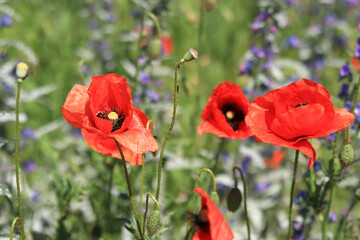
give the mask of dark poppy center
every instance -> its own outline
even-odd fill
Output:
[[[239,130],[238,129],[239,123],[244,120],[245,116],[245,114],[240,110],[238,108],[235,104],[227,104],[222,107],[221,110],[225,117],[227,122],[232,128],[235,131]]]
[[[112,132],[121,129],[123,123],[125,119],[125,113],[124,115],[123,111],[119,111],[119,109],[115,107],[111,108],[107,108],[103,111],[99,111],[96,115],[97,117],[111,121],[113,127],[111,131]]]
[[[305,101],[304,103],[300,103],[295,106],[295,108],[307,105],[307,103]]]
[[[196,231],[208,233],[210,232],[210,226],[208,216],[208,211],[206,207],[202,209],[201,210],[198,214],[196,214],[188,212],[187,219],[190,223],[191,227]]]

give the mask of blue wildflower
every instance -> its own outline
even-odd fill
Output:
[[[22,137],[26,139],[34,139],[35,135],[35,131],[33,129],[29,128],[24,128],[21,134]]]
[[[252,160],[250,156],[246,155],[245,155],[242,162],[240,167],[242,171],[244,174],[245,176],[247,173],[248,167],[250,164]]]
[[[295,35],[291,35],[286,41],[286,45],[292,48],[298,48],[300,46],[300,42],[299,38]]]
[[[350,85],[345,83],[343,84],[342,84],[339,95],[340,98],[344,97],[345,98],[349,97],[348,96],[349,86]]]
[[[298,204],[300,204],[302,201],[307,200],[308,196],[308,193],[307,192],[303,190],[304,191],[300,191],[295,197],[295,198],[294,202]]]
[[[25,172],[29,173],[33,173],[36,169],[37,168],[36,164],[32,161],[28,161],[23,163],[23,168]]]
[[[325,137],[325,139],[327,139],[329,141],[335,141],[335,139],[336,133],[332,133]]]
[[[12,18],[8,14],[5,14],[1,17],[0,22],[0,27],[3,26],[11,26],[13,22]]]
[[[144,72],[140,72],[139,76],[140,80],[141,83],[145,85],[149,85],[150,83],[150,75]]]
[[[332,223],[336,222],[337,218],[337,216],[335,212],[333,211],[332,210],[329,214],[328,218],[328,222]]]
[[[352,109],[352,102],[350,100],[346,100],[348,101],[345,101],[344,108],[348,110],[350,112]]]
[[[321,164],[318,162],[314,162],[313,167],[314,171],[317,171],[321,169]]]
[[[344,78],[350,75],[351,75],[351,73],[348,63],[344,63],[346,64],[343,64],[339,71],[339,74],[340,78]]]
[[[270,182],[266,182],[264,183],[256,183],[254,186],[256,192],[261,193],[265,192],[271,185],[271,183]]]

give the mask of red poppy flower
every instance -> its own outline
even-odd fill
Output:
[[[162,53],[165,55],[169,55],[173,53],[174,48],[174,44],[173,39],[169,36],[163,36],[161,37],[162,47]]]
[[[194,223],[196,226],[197,230],[193,236],[192,240],[230,240],[234,239],[234,236],[226,221],[216,206],[210,198],[201,188],[198,187],[193,190],[201,196],[201,209],[199,214],[195,216]]]
[[[307,79],[306,78],[279,89],[271,91],[266,94],[255,99],[251,104],[245,120],[254,135],[262,141],[302,151],[306,156],[310,157],[309,168],[311,168],[315,160],[316,153],[312,146],[306,139],[328,136],[331,133],[341,130],[348,126],[354,119],[354,115],[345,109],[334,109],[329,92],[321,85]]]
[[[265,158],[265,166],[269,168],[278,168],[281,164],[285,156],[285,154],[284,150],[280,149],[278,149],[274,151],[271,157],[272,158]]]
[[[355,57],[352,57],[351,60],[352,64],[356,71],[359,71],[359,59]]]
[[[206,132],[209,132],[218,136],[221,137],[236,139],[241,139],[246,138],[252,135],[250,130],[244,120],[250,104],[247,98],[242,91],[240,87],[233,83],[226,81],[219,84],[213,91],[202,113],[201,118],[204,122],[198,126],[197,130],[198,134],[202,134]]]
[[[70,91],[62,108],[62,112],[65,119],[74,127],[81,128],[84,139],[91,148],[104,155],[109,155],[117,158],[121,158],[119,151],[114,140],[118,141],[122,148],[126,161],[133,165],[142,165],[142,154],[148,151],[156,151],[158,146],[150,131],[146,129],[148,118],[142,111],[133,107],[131,96],[131,90],[124,77],[113,73],[102,76],[97,76],[93,77],[89,87],[76,84]]]

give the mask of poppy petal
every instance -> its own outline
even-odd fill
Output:
[[[158,145],[156,141],[153,137],[150,131],[145,128],[139,116],[134,112],[133,116],[132,121],[129,125],[129,129],[124,132],[120,134],[112,134],[111,136],[113,137],[123,146],[138,154],[141,154],[150,151],[154,152],[158,149]]]
[[[210,231],[211,239],[215,239],[230,240],[234,239],[234,236],[226,221],[221,213],[211,199],[201,188],[198,187],[193,190],[200,195],[201,195],[201,202],[202,208],[207,208],[208,212],[208,216],[210,228]],[[199,239],[203,239],[199,233],[198,232]],[[206,237],[208,236],[204,235],[202,236]],[[206,239],[208,238],[203,238]]]
[[[116,144],[113,138],[105,138],[97,134],[93,133],[90,132],[83,128],[82,130],[82,134],[86,142],[92,149],[101,154],[107,156],[111,156],[116,158],[121,159],[121,156]],[[133,152],[129,149],[123,146],[121,146],[126,161],[127,161],[132,165],[141,165],[142,163],[142,158],[141,154],[137,154]]]
[[[88,100],[87,88],[88,87],[77,84],[71,89],[65,101],[64,106],[62,106],[62,113],[64,117],[69,123],[71,125],[77,128],[81,127],[85,112],[85,107],[86,103]]]

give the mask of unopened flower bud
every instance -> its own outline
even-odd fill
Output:
[[[198,58],[198,54],[196,50],[192,48],[190,48],[185,54],[182,59],[181,61],[184,62],[188,62]]]
[[[210,196],[211,199],[216,206],[219,206],[220,200],[218,195],[216,191],[213,191]]]
[[[205,0],[205,9],[208,13],[209,12],[214,9],[215,5],[216,7],[217,0]]]
[[[149,235],[149,236],[153,236],[160,230],[161,226],[161,220],[160,211],[158,210],[154,210],[154,211],[150,213],[147,217],[146,226],[147,231]]]
[[[234,212],[240,207],[242,200],[242,195],[239,189],[237,188],[233,188],[229,193],[227,197],[227,202],[228,210],[232,212]]]
[[[29,66],[24,62],[19,62],[16,66],[16,76],[19,78],[24,80],[27,76],[28,78],[29,72]]]
[[[159,38],[154,39],[151,43],[148,49],[148,53],[151,59],[155,59],[159,57],[161,53],[162,42],[161,41]]]
[[[351,144],[344,144],[340,150],[340,155],[339,155],[342,167],[344,168],[350,165],[352,162],[354,158],[354,150]]]

